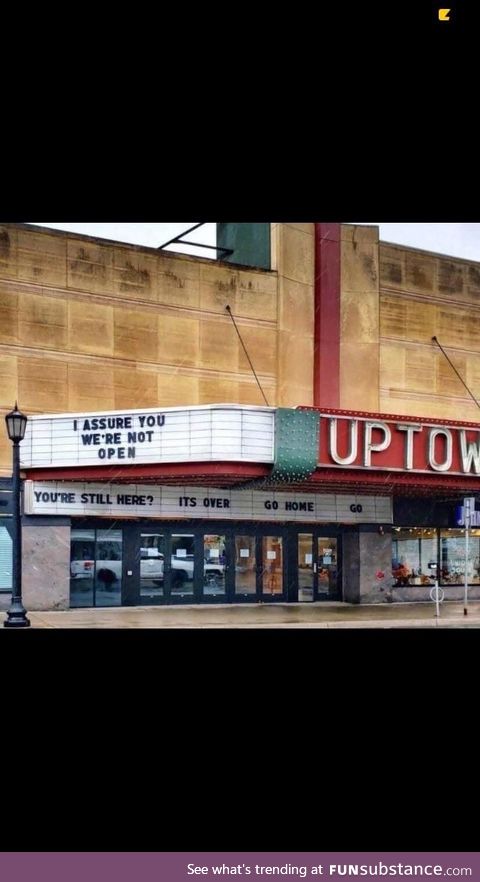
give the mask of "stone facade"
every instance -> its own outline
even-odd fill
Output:
[[[341,226],[341,289],[340,312],[340,408],[375,412],[379,411],[379,321],[379,252],[378,227]]]
[[[68,609],[70,604],[70,526],[32,525],[24,524],[22,528],[22,594],[25,607],[32,610],[55,610]]]
[[[392,578],[391,567],[391,536],[389,532],[382,533],[377,529],[372,530],[360,527],[359,531],[346,531],[343,536],[343,563],[344,601],[351,603],[380,603],[388,600],[391,593]]]
[[[480,398],[480,358],[477,328],[480,311],[480,264],[396,245],[380,243],[380,334],[379,408],[381,412],[478,422],[478,409],[440,350],[431,338],[436,335],[440,343],[474,395]]]

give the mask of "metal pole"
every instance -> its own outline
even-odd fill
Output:
[[[470,499],[465,500],[465,585],[464,608],[464,616],[468,616],[468,564],[469,542],[470,509]]]
[[[19,441],[13,441],[13,474],[12,479],[13,501],[13,514],[12,583],[12,595],[10,608],[7,612],[7,618],[4,622],[4,627],[11,628],[30,627],[30,622],[26,615],[26,611],[22,603],[22,566],[20,492],[20,454]]]
[[[436,610],[436,617],[439,618],[440,616],[439,592],[439,588],[438,577],[435,582],[435,588]]]

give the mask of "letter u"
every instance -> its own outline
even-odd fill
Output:
[[[336,418],[330,419],[329,435],[330,455],[334,462],[341,465],[349,465],[356,461],[358,450],[358,421],[354,420],[350,420],[349,425],[349,451],[346,457],[339,456],[338,451],[337,433],[338,421]]]

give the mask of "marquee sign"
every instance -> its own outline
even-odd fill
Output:
[[[89,515],[110,517],[189,518],[294,522],[357,523],[392,523],[392,501],[387,497],[335,495],[261,491],[244,489],[224,490],[194,487],[92,483],[46,482],[26,481],[25,486],[25,513],[39,515]]]
[[[359,414],[310,408],[273,408],[224,404],[193,407],[33,416],[29,419],[25,438],[20,447],[21,467],[26,469],[116,465],[121,466],[178,463],[217,462],[253,463],[272,465],[271,483],[302,483],[318,468],[371,470],[438,475],[480,476],[480,425],[369,414]]]
[[[400,417],[350,416],[331,413],[320,413],[319,467],[396,471],[451,475],[480,475],[480,425],[472,426],[467,424],[439,423]]]
[[[125,465],[178,462],[223,461],[273,463],[274,427],[274,408],[211,405],[199,407],[93,413],[34,416],[29,419],[25,437],[20,446],[21,467],[28,468],[80,466]]]

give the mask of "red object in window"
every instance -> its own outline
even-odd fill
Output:
[[[384,572],[379,570],[376,574],[376,579],[380,581],[384,579],[385,578],[385,574]]]

